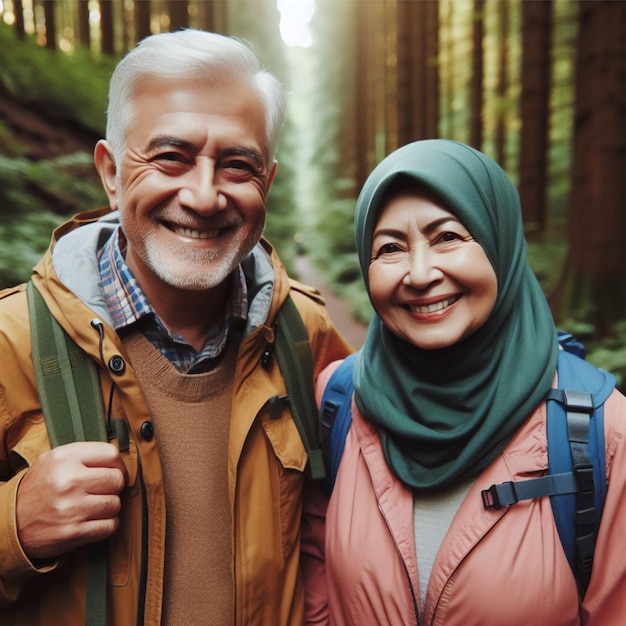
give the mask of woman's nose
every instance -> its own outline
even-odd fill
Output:
[[[433,283],[441,279],[443,273],[437,262],[438,256],[432,250],[430,246],[427,242],[421,242],[415,246],[411,250],[407,260],[407,271],[403,279],[404,284],[423,289]]]

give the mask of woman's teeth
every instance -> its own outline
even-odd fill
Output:
[[[415,305],[409,306],[409,311],[417,313],[433,313],[442,310],[446,308],[458,300],[460,296],[455,296],[442,301],[426,305]]]

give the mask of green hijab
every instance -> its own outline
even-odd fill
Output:
[[[355,401],[365,418],[378,427],[386,459],[393,472],[408,486],[419,489],[441,488],[476,474],[486,467],[499,453],[548,392],[555,372],[558,347],[556,329],[542,289],[528,265],[518,191],[502,169],[490,158],[466,145],[448,140],[425,140],[406,145],[386,157],[368,177],[356,204],[355,229],[358,256],[366,287],[373,232],[384,192],[398,175],[408,176],[435,194],[465,225],[487,254],[497,276],[498,296],[488,321],[470,336],[450,347],[434,350],[422,350],[392,334],[374,313],[354,371]]]

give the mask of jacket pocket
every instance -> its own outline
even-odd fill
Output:
[[[269,475],[271,494],[269,494],[278,518],[273,521],[271,533],[280,533],[280,542],[284,559],[289,560],[298,541],[301,515],[301,495],[305,469],[307,461],[307,455],[296,426],[289,413],[285,409],[282,416],[276,419],[263,420],[263,427],[274,457],[274,464],[270,463]]]
[[[263,421],[263,428],[277,458],[285,469],[291,469],[303,472],[306,466],[307,460],[307,454],[294,421],[288,411],[283,411],[281,417],[274,419],[267,419]]]

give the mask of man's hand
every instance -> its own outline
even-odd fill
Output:
[[[38,458],[28,470],[22,479],[17,491],[16,514],[18,534],[21,545],[27,556],[33,561],[56,558],[80,546],[105,539],[115,532],[119,524],[118,516],[121,508],[120,494],[124,488],[127,478],[127,472],[117,448],[112,444],[100,442],[78,442],[57,447]]]

